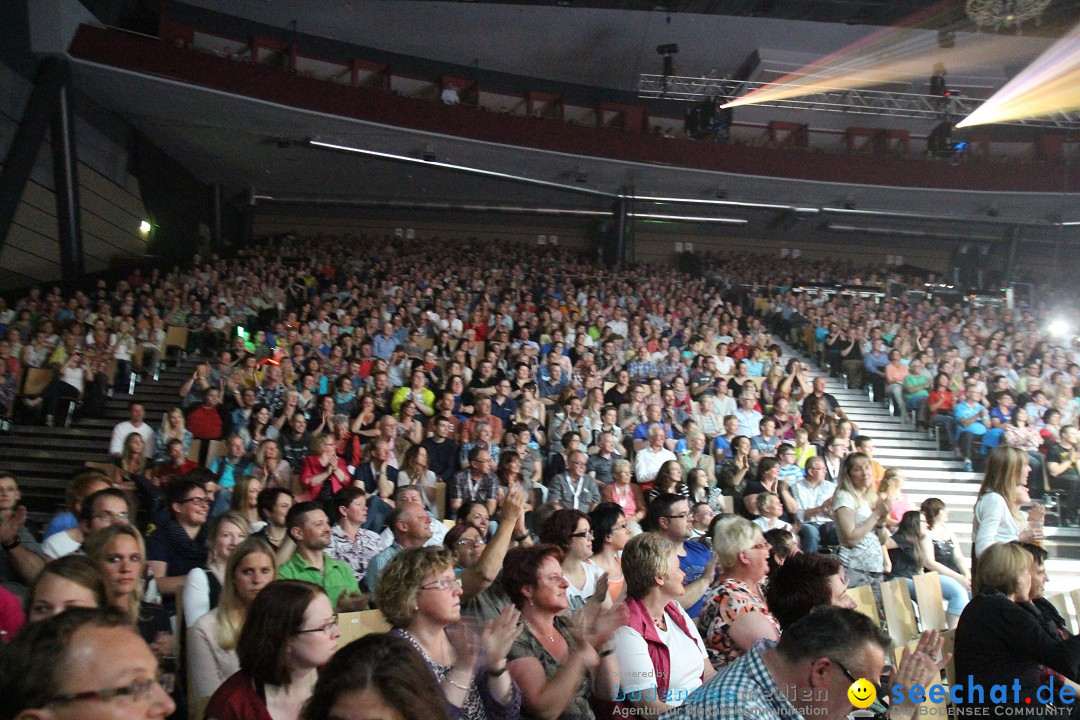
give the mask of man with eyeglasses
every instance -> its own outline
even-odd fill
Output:
[[[87,496],[81,504],[79,522],[77,527],[52,535],[42,543],[42,550],[47,558],[54,559],[76,553],[80,550],[83,539],[96,531],[115,524],[130,523],[132,512],[127,495],[120,489],[106,486]]]
[[[178,478],[169,483],[165,492],[171,512],[170,516],[159,526],[153,526],[146,536],[147,564],[156,579],[157,586],[163,597],[163,604],[170,613],[175,609],[175,595],[182,591],[188,572],[197,567],[204,567],[207,560],[206,525],[211,499],[203,485],[185,478]]]
[[[672,493],[660,494],[650,504],[643,525],[643,529],[660,533],[676,544],[680,567],[684,575],[683,583],[685,587],[685,593],[678,597],[678,601],[690,617],[696,620],[700,614],[705,593],[715,579],[718,559],[705,544],[692,539],[692,520],[688,501],[682,496]]]
[[[865,615],[847,608],[821,607],[784,630],[779,642],[763,641],[726,666],[695,692],[685,704],[664,716],[669,720],[718,720],[732,716],[732,708],[738,708],[738,715],[757,720],[781,720],[800,717],[844,718],[853,708],[847,691],[858,678],[865,678],[876,688],[884,666],[889,637]],[[932,677],[931,669],[939,667],[929,656],[934,648],[921,641],[917,648],[918,661],[899,671],[895,680],[902,680],[906,687]],[[916,706],[908,705],[891,717],[911,717]]]
[[[579,450],[571,453],[566,471],[555,476],[548,485],[548,502],[558,508],[590,512],[601,500],[599,489],[595,478],[587,474],[587,458],[585,453]]]
[[[366,609],[368,604],[368,597],[360,593],[359,585],[352,568],[347,564],[328,555],[325,551],[332,545],[332,529],[326,514],[321,505],[312,501],[293,504],[286,517],[286,528],[289,538],[295,542],[296,549],[292,556],[279,567],[278,578],[306,581],[320,586],[326,593],[334,609],[340,612],[349,612]]]
[[[126,614],[114,608],[101,609],[73,608],[26,628],[0,654],[0,695],[5,701],[0,717],[25,719],[78,720],[109,720],[115,718],[130,720],[159,720],[171,716],[176,709],[167,689],[157,681],[159,670],[157,660]]]

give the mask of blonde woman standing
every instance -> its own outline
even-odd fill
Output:
[[[882,541],[885,523],[890,511],[890,504],[888,500],[877,496],[873,488],[873,471],[870,458],[862,453],[852,453],[846,457],[843,463],[837,488],[833,498],[833,508],[837,533],[841,544],[839,559],[845,568],[850,587],[871,585],[877,596],[885,567],[885,557]]]
[[[1027,453],[1018,448],[999,446],[991,452],[974,511],[973,532],[973,565],[980,555],[993,544],[1020,540],[1026,542],[1042,542],[1041,524],[1045,514],[1045,507],[1040,504],[1033,504],[1026,521],[1020,510],[1020,506],[1030,501],[1027,487],[1030,470]]]

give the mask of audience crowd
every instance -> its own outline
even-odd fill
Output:
[[[250,247],[231,259],[195,257],[191,266],[97,285],[93,293],[37,289],[0,311],[0,403],[24,423],[60,424],[72,410],[90,415],[111,391],[127,393],[134,372],[144,384],[175,348],[190,371],[158,424],[137,400],[111,434],[109,471],[88,468],[69,480],[64,507],[41,529],[29,520],[17,477],[0,471],[0,637],[11,642],[0,654],[0,719],[36,717],[42,707],[89,718],[85,706],[121,699],[141,708],[129,717],[164,717],[206,707],[206,718],[344,718],[358,704],[372,717],[583,718],[624,716],[719,717],[731,692],[761,716],[847,715],[847,688],[857,676],[877,680],[889,664],[893,683],[930,683],[947,662],[938,632],[928,631],[894,663],[883,632],[855,608],[848,587],[868,586],[879,599],[882,581],[937,573],[956,644],[956,666],[989,683],[1010,673],[1033,689],[1045,678],[1076,684],[1080,645],[1043,597],[1045,501],[1065,526],[1080,514],[1080,367],[1076,347],[1044,332],[1045,309],[963,303],[925,291],[922,282],[835,263],[747,256],[709,259],[698,276],[642,265],[611,271],[567,250],[458,244],[450,257],[441,242],[284,237]],[[868,392],[984,472],[968,555],[947,526],[950,508],[935,497],[911,507],[900,471],[875,461],[873,438],[858,429],[812,365],[815,358],[826,372]],[[371,608],[394,629],[340,647],[339,615]],[[59,671],[90,652],[101,667],[122,656],[132,661],[105,674]],[[53,372],[41,393],[23,395],[19,379],[31,368]],[[824,689],[809,704],[777,689]],[[912,717],[915,705],[904,701],[886,710],[893,717]],[[878,293],[903,279],[919,293]],[[1003,624],[1027,627],[1023,639],[1002,631]]]

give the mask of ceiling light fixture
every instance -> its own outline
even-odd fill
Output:
[[[966,0],[966,11],[968,18],[981,29],[991,29],[996,30],[1014,25],[1018,30],[1021,24],[1028,21],[1040,21],[1043,13],[1049,6],[1052,0]]]

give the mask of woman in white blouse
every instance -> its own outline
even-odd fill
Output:
[[[185,626],[189,628],[198,620],[218,604],[226,579],[226,564],[232,552],[250,533],[250,527],[243,515],[234,511],[228,511],[211,520],[207,535],[207,542],[209,549],[206,568],[195,568],[188,573],[183,590],[183,599]]]
[[[239,662],[236,651],[236,645],[248,609],[259,591],[276,578],[276,564],[274,552],[262,538],[252,537],[237,545],[225,566],[225,580],[219,605],[202,616],[187,629],[187,655],[189,680],[194,698],[209,697],[227,679],[239,670]]]
[[[622,552],[622,567],[625,578],[629,618],[626,625],[615,631],[613,642],[619,669],[620,702],[652,717],[684,704],[688,696],[714,675],[715,671],[708,659],[705,644],[694,622],[680,606],[678,598],[685,593],[676,545],[667,538],[656,533],[644,533],[631,539]]]
[[[1043,539],[1041,527],[1045,512],[1045,506],[1033,503],[1026,521],[1019,508],[1030,500],[1027,486],[1030,467],[1027,453],[1015,447],[999,446],[991,452],[974,511],[973,534],[974,560],[992,545],[1019,539],[1026,542],[1039,542]]]

